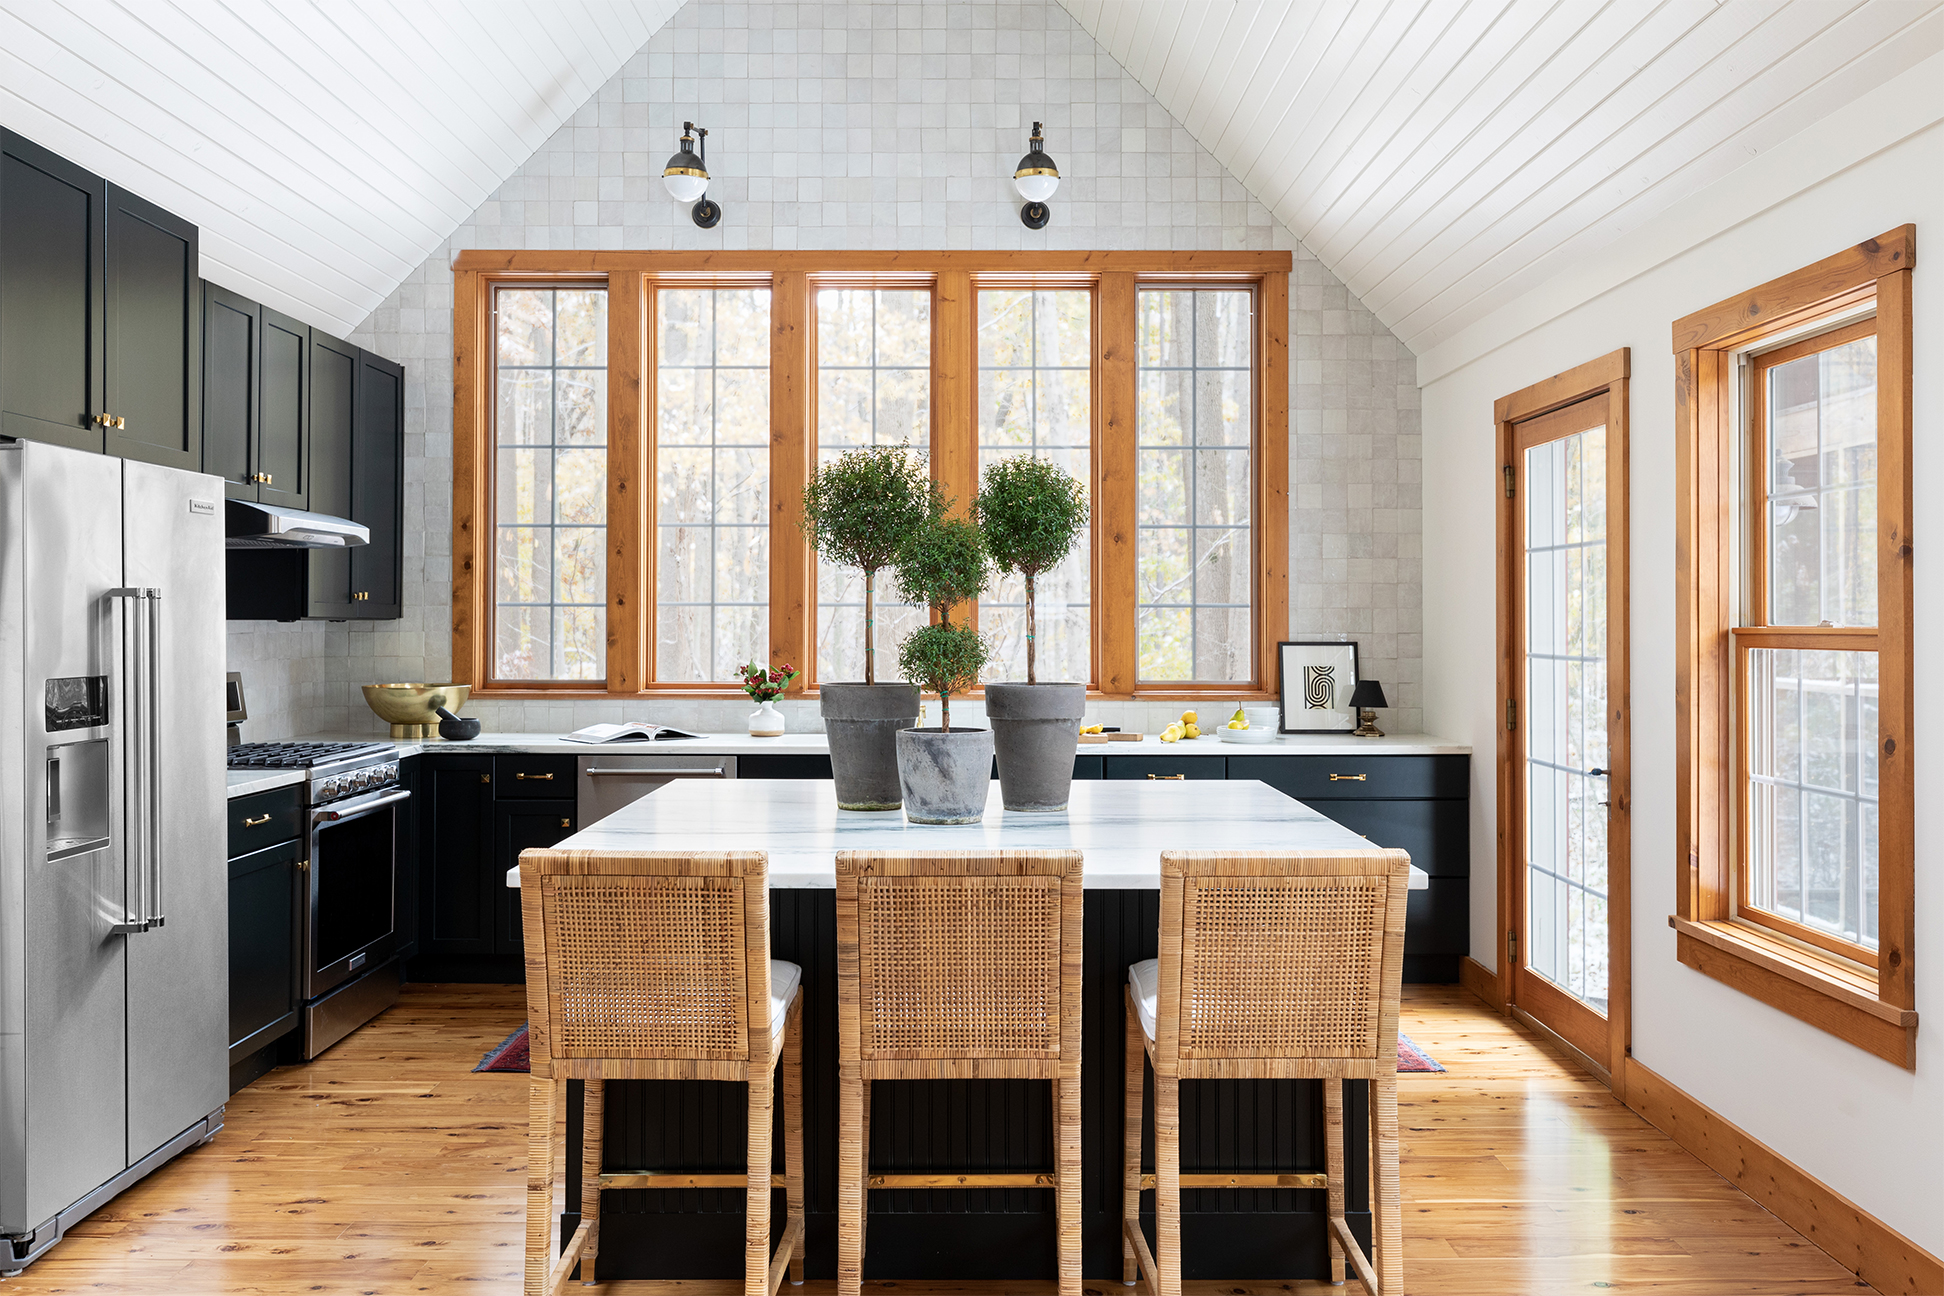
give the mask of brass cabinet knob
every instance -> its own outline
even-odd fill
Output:
[[[126,419],[122,416],[116,416],[113,420],[113,425],[118,429],[123,429],[126,425]]]
[[[108,426],[112,424],[113,420],[113,416],[104,412],[93,415],[92,424],[99,426]]]
[[[559,825],[562,829],[571,828],[571,820],[567,818],[561,818]]]

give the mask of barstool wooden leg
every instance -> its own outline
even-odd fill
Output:
[[[784,1083],[786,1180],[786,1229],[795,1228],[796,1242],[789,1265],[789,1280],[794,1286],[804,1282],[805,1226],[803,1155],[803,1108],[801,1014],[802,998],[800,992],[787,1020],[782,1066]]]
[[[1329,1222],[1346,1222],[1346,1197],[1344,1183],[1345,1150],[1343,1120],[1344,1094],[1342,1080],[1325,1078],[1319,1081],[1323,1090],[1325,1117],[1324,1135],[1327,1213],[1326,1218],[1326,1235],[1330,1265],[1330,1283],[1340,1285],[1345,1282],[1345,1258],[1342,1244]]]
[[[844,1296],[857,1296],[860,1290],[863,1255],[863,1222],[865,1202],[867,1128],[865,1112],[869,1083],[861,1077],[857,1063],[840,1067],[840,1097],[838,1159],[837,1291]]]
[[[1375,1190],[1373,1240],[1377,1253],[1372,1259],[1379,1281],[1379,1292],[1372,1296],[1402,1296],[1401,1196],[1396,1077],[1392,1074],[1381,1074],[1371,1083],[1374,1144],[1371,1172]]]
[[[1056,1190],[1058,1289],[1060,1296],[1081,1296],[1083,1256],[1081,1199],[1082,1173],[1082,1153],[1081,1082],[1076,1078],[1052,1080],[1056,1112],[1056,1167],[1058,1182]]]
[[[1181,1296],[1180,1188],[1179,1183],[1179,1081],[1177,1077],[1156,1072],[1155,1080],[1156,1244],[1155,1262],[1161,1288],[1154,1296]]]
[[[1125,1012],[1123,1159],[1123,1221],[1122,1240],[1124,1285],[1134,1285],[1140,1277],[1139,1264],[1132,1243],[1126,1235],[1125,1227],[1128,1220],[1138,1225],[1139,1218],[1145,1058],[1142,1030],[1130,997]]]
[[[766,1067],[751,1067],[748,1077],[748,1140],[745,1230],[745,1296],[769,1296],[772,1135],[774,1112],[774,1074]]]
[[[530,1080],[527,1188],[527,1213],[524,1296],[544,1296],[553,1249],[552,1245],[554,1124],[558,1111],[557,1082],[551,1078],[535,1077]]]
[[[582,1251],[579,1270],[581,1282],[590,1284],[596,1282],[595,1269],[599,1240],[601,1175],[604,1130],[604,1081],[596,1078],[583,1081],[582,1155],[580,1219],[590,1226],[588,1239]]]

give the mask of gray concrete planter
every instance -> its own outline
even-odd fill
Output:
[[[1042,683],[1004,682],[985,685],[986,714],[993,731],[1004,809],[1019,812],[1058,812],[1067,809],[1077,746],[1078,732],[1085,708],[1086,685],[1078,683]]]
[[[902,682],[876,684],[830,683],[820,685],[820,707],[829,746],[835,792],[840,809],[889,812],[900,808],[902,802],[896,734],[916,723],[921,708],[918,687]]]
[[[981,820],[990,790],[994,735],[987,729],[954,728],[949,733],[937,728],[907,728],[896,733],[898,773],[903,786],[905,816],[912,822],[930,824],[971,824]]]

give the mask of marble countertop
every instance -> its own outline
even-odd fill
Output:
[[[234,798],[299,784],[305,780],[306,771],[293,769],[243,769],[227,771],[227,798]]]
[[[393,740],[405,756],[425,751],[568,754],[612,752],[712,755],[826,755],[829,749],[823,733],[788,733],[778,738],[754,738],[744,734],[712,734],[698,739],[601,744],[573,743],[556,734],[486,732],[471,741]],[[1346,734],[1280,735],[1268,743],[1250,744],[1223,742],[1211,735],[1164,745],[1156,734],[1148,734],[1141,741],[1083,745],[1077,749],[1080,755],[1204,756],[1355,755],[1390,756],[1469,755],[1472,747],[1421,734],[1397,734],[1380,738],[1358,739]],[[305,736],[304,741],[386,741],[381,735],[336,733]]]
[[[1075,781],[1068,810],[1061,813],[1008,813],[1001,807],[999,783],[993,782],[984,819],[977,825],[938,826],[909,823],[901,812],[840,812],[829,780],[754,780],[733,782],[675,781],[558,843],[561,849],[711,851],[758,848],[768,852],[772,888],[833,888],[835,851],[849,849],[1080,849],[1085,855],[1085,886],[1098,889],[1154,889],[1159,887],[1159,855],[1163,849],[1285,850],[1290,849],[1369,850],[1368,840],[1258,781],[1193,782]],[[1428,889],[1428,875],[1413,865],[1411,889]],[[507,885],[519,886],[517,867],[507,873]]]

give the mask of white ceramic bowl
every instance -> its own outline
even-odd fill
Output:
[[[1279,729],[1280,719],[1280,708],[1273,706],[1248,706],[1243,708],[1243,714],[1250,727],[1250,731],[1265,730],[1273,734]]]
[[[1219,731],[1222,742],[1242,744],[1263,744],[1273,742],[1276,738],[1276,732],[1272,729],[1253,727],[1247,730],[1234,730],[1223,728]]]

